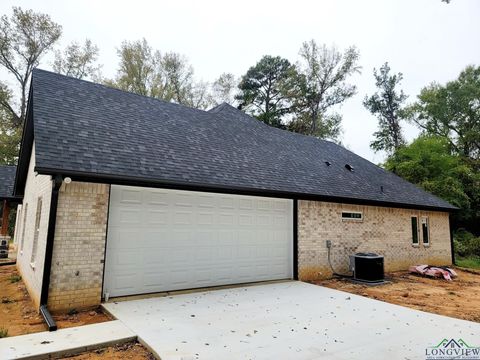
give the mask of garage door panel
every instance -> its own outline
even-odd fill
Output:
[[[112,185],[110,203],[104,290],[111,296],[117,296],[257,281],[292,278],[293,228],[293,204],[291,200],[158,189],[136,188]]]
[[[169,222],[169,214],[168,210],[157,210],[149,209],[147,212],[146,220],[146,224],[149,225],[153,225],[168,224]]]
[[[139,236],[139,232],[132,229],[124,230],[120,228],[116,227],[109,227],[109,232],[112,236],[116,238],[115,243],[111,244],[112,248],[117,249],[136,249],[136,242]]]
[[[253,201],[252,199],[248,199],[243,198],[239,199],[239,209],[242,210],[253,210]]]
[[[225,225],[229,226],[234,225],[235,221],[234,220],[234,215],[232,214],[226,213],[222,213],[218,215],[218,221],[220,225]]]
[[[165,207],[169,205],[168,194],[167,192],[163,191],[158,191],[153,190],[155,191],[150,191],[150,192],[147,197],[147,204],[156,207]]]
[[[129,273],[125,274],[119,274],[115,275],[114,280],[114,287],[116,288],[118,292],[137,292],[136,286],[137,280],[137,274],[133,273]]]
[[[234,199],[231,197],[224,196],[220,196],[218,199],[220,209],[235,209],[235,199]]]
[[[175,211],[174,214],[174,221],[173,221],[175,225],[192,225],[193,221],[193,212],[191,211]]]
[[[146,248],[148,251],[155,250],[151,253],[155,255],[157,254],[156,248],[163,247],[168,243],[167,239],[170,239],[171,236],[169,232],[166,230],[144,231],[142,234],[143,229],[139,228],[137,232],[143,235],[142,238],[133,245],[138,246],[140,245],[142,248]]]
[[[167,242],[171,246],[191,246],[192,236],[192,231],[190,230],[183,230],[178,227],[176,227],[171,230],[167,232],[169,234],[168,238],[162,239],[162,240]]]
[[[214,223],[215,214],[212,212],[201,212],[197,214],[197,219],[196,224],[199,225],[213,225]]]
[[[120,223],[127,224],[132,224],[132,225],[141,223],[142,216],[142,212],[141,209],[124,208],[120,208],[122,209],[119,209],[119,215],[118,213]]]
[[[131,189],[124,189],[121,194],[119,198],[120,202],[127,204],[141,204],[142,202],[142,198],[143,192],[139,189],[129,188]]]

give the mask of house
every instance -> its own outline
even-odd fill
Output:
[[[448,214],[456,208],[334,143],[270,127],[226,104],[203,111],[36,69],[32,78],[28,107],[15,183],[14,195],[23,197],[21,213],[18,217],[19,249],[17,265],[32,297],[40,309],[58,310],[98,305],[104,298],[278,279],[310,280],[330,276],[332,271],[327,260],[326,239],[332,242],[331,264],[337,272],[348,272],[348,255],[361,251],[375,252],[385,256],[386,271],[404,269],[415,263],[450,264],[452,257]]]
[[[10,212],[11,208],[15,206],[21,199],[17,198],[13,196],[13,188],[16,170],[16,166],[12,166],[2,165],[0,168],[0,241],[5,240],[10,241],[10,236],[8,233],[8,229]]]

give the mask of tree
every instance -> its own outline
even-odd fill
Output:
[[[152,48],[145,39],[138,41],[128,42],[124,41],[117,52],[120,59],[120,63],[116,79],[103,81],[108,85],[127,91],[146,96],[153,97],[167,101],[171,101],[192,107],[205,109],[210,106],[208,92],[209,84],[195,81],[193,68],[188,62],[185,56],[172,52],[162,55],[159,51]]]
[[[12,119],[12,114],[4,107],[0,107],[0,165],[13,165],[17,162],[21,137],[22,128],[14,125]],[[9,92],[0,92],[0,101],[7,103],[11,101]]]
[[[53,65],[53,69],[55,72],[80,79],[87,78],[98,78],[100,67],[97,63],[99,48],[90,41],[92,40],[86,39],[82,47],[78,42],[73,42],[65,48],[63,52],[56,51]]]
[[[119,68],[117,72],[117,76],[115,80],[106,80],[106,83],[123,90],[136,93],[141,95],[162,98],[164,91],[164,86],[162,82],[160,69],[161,57],[160,53],[152,49],[145,39],[131,42],[123,41],[117,52],[120,59]]]
[[[380,91],[369,97],[365,97],[363,104],[372,114],[377,116],[379,123],[379,130],[374,133],[375,140],[371,142],[370,146],[375,152],[383,150],[391,154],[400,148],[405,142],[402,134],[400,121],[403,119],[402,110],[402,106],[407,97],[402,90],[397,89],[403,78],[402,73],[394,74],[390,74],[390,68],[387,62],[378,71],[375,68],[373,72],[376,82],[376,86]]]
[[[290,105],[286,87],[289,79],[295,71],[295,66],[294,68],[286,58],[267,56],[262,57],[256,65],[250,68],[242,78],[238,87],[241,92],[235,97],[239,102],[239,108],[244,109],[249,113],[265,123],[275,127],[283,127],[282,118],[284,115],[290,112]]]
[[[323,138],[337,139],[341,130],[341,115],[330,111],[335,106],[341,104],[356,93],[356,86],[348,83],[347,79],[352,75],[360,72],[359,59],[359,51],[354,47],[349,47],[343,54],[334,47],[320,46],[313,40],[303,43],[299,53],[301,58],[299,69],[300,76],[295,79],[296,85],[293,89],[295,117],[288,127],[292,130]]]
[[[188,62],[185,56],[174,52],[169,52],[162,57],[161,64],[161,68],[162,74],[165,84],[166,93],[164,97],[167,100],[172,100],[178,103],[191,106],[196,102],[203,97],[207,87],[200,83],[195,96],[194,94],[193,73],[194,75],[193,67]]]
[[[460,156],[452,154],[449,142],[445,137],[431,136],[420,136],[412,144],[400,148],[388,158],[385,164],[386,169],[393,170],[401,177],[440,197],[462,210],[456,215],[456,220],[466,224],[478,223],[477,219],[480,215],[480,174],[462,160]]]
[[[408,118],[419,126],[425,134],[441,136],[446,138],[454,152],[474,161],[478,161],[480,157],[480,67],[469,66],[462,71],[457,79],[449,82],[445,85],[434,83],[422,89],[417,102],[407,109]]]
[[[218,105],[222,103],[227,103],[234,106],[236,102],[235,97],[235,93],[238,83],[234,75],[230,73],[223,73],[213,82],[212,87],[211,101],[213,105]]]
[[[0,18],[0,65],[6,69],[14,78],[19,86],[20,94],[20,100],[17,111],[17,103],[13,101],[11,97],[2,97],[2,102],[0,105],[9,112],[11,116],[12,124],[15,128],[21,127],[25,118],[26,110],[28,86],[31,74],[34,68],[38,66],[41,58],[45,53],[49,51],[61,35],[61,26],[52,21],[48,15],[40,13],[36,13],[31,10],[24,11],[19,7],[14,7],[12,16],[9,18],[5,15]],[[9,90],[6,84],[1,83],[2,92]]]

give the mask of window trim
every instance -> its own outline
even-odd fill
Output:
[[[17,245],[18,247],[18,243],[19,239],[18,239],[21,226],[22,219],[23,215],[23,206],[24,205],[20,204],[17,207],[17,212],[15,224],[14,237],[14,241]]]
[[[34,267],[35,269],[35,263],[36,257],[38,250],[38,241],[41,224],[41,220],[43,208],[43,198],[38,196],[37,200],[37,204],[36,208],[35,217],[34,231],[32,245],[31,259],[30,263],[33,269]]]
[[[20,254],[23,255],[24,246],[25,240],[25,231],[27,219],[28,209],[28,203],[25,203],[24,207],[23,208],[23,218],[21,235],[20,244]]]
[[[427,216],[422,216],[421,219],[421,229],[422,245],[425,247],[429,247],[430,245],[430,226],[429,217]],[[424,223],[423,220],[425,220],[427,235],[427,242],[425,242],[424,232],[423,227]]]
[[[363,220],[363,212],[361,211],[342,211],[341,213],[341,217],[342,221],[351,221],[362,222]],[[361,216],[357,218],[355,217],[345,217],[344,214],[358,214]]]
[[[413,247],[419,247],[420,245],[420,239],[419,224],[419,220],[417,215],[412,215],[411,218],[411,234],[412,238],[411,239],[411,243]],[[413,219],[415,219],[416,231],[414,232],[413,225]],[[414,234],[416,232],[417,242],[414,242]]]

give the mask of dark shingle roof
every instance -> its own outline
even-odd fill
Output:
[[[0,200],[4,199],[13,198],[13,189],[16,171],[16,166],[8,166],[2,165],[0,168]]]
[[[390,173],[334,143],[270,127],[224,103],[208,112],[133,94],[36,69],[32,78],[34,131],[37,169],[41,172],[58,170],[66,174],[70,171],[122,178],[127,177],[172,183],[200,185],[210,188],[225,188],[261,191],[283,194],[292,193],[299,197],[337,198],[396,204],[405,206],[453,209],[451,205]],[[345,169],[346,163],[354,167],[354,172]]]

